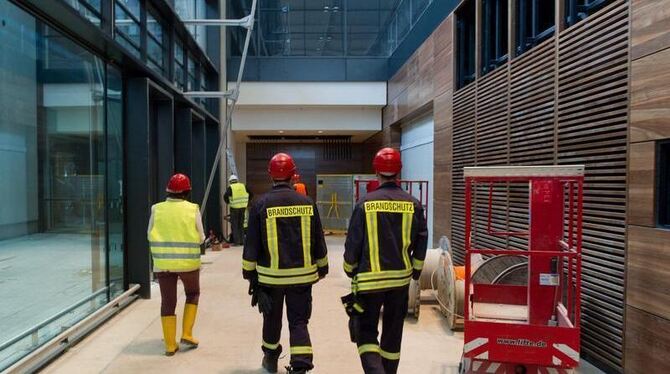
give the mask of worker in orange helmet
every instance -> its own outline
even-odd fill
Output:
[[[153,259],[155,277],[158,281],[161,294],[161,318],[165,347],[165,355],[172,356],[180,349],[176,339],[176,328],[177,324],[175,312],[177,300],[177,286],[178,278],[182,280],[186,297],[183,318],[183,329],[180,341],[188,348],[197,348],[199,341],[192,335],[197,312],[200,293],[199,279],[201,262],[200,257],[202,244],[205,238],[199,206],[188,201],[191,190],[190,178],[183,174],[176,174],[169,180],[166,190],[168,196],[166,201],[153,205],[148,228],[148,239]]]
[[[307,196],[307,192],[305,184],[301,182],[301,180],[300,175],[296,173],[293,177],[292,180],[293,184],[293,188],[299,193],[302,195]]]
[[[282,350],[280,343],[284,303],[286,305],[290,336],[290,365],[287,369],[289,374],[306,373],[313,368],[313,352],[308,327],[312,306],[312,285],[328,274],[327,248],[317,208],[311,199],[293,190],[290,183],[297,167],[289,154],[279,153],[270,160],[268,169],[273,185],[272,190],[254,201],[249,211],[248,233],[243,252],[243,277],[250,281],[249,292],[252,296],[252,306],[258,305],[259,310],[263,315],[262,348],[264,355],[262,365],[268,372],[277,373],[278,360]]]
[[[343,266],[347,275],[352,278],[352,293],[341,298],[350,317],[350,337],[357,345],[364,372],[369,373],[396,374],[399,362],[404,319],[408,310],[408,290],[411,279],[419,280],[427,249],[428,230],[421,203],[399,187],[397,181],[402,168],[401,154],[393,148],[383,148],[374,156],[373,165],[380,186],[362,198],[356,205],[352,214],[346,239]],[[382,307],[383,314],[381,341],[378,340],[378,324]]]

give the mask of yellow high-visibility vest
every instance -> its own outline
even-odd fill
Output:
[[[241,209],[246,208],[248,204],[249,196],[247,192],[244,184],[237,182],[239,183],[234,183],[230,185],[232,194],[229,206],[235,209]]]
[[[155,268],[166,271],[179,272],[193,271],[199,269],[201,264],[200,253],[201,238],[196,226],[196,216],[199,210],[198,205],[184,200],[169,200],[154,205],[153,212],[153,225],[148,237]]]

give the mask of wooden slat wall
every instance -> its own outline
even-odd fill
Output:
[[[670,345],[670,295],[668,291],[670,275],[670,231],[656,226],[656,173],[658,166],[656,162],[656,142],[670,138],[670,8],[666,0],[631,0],[631,48],[630,151],[628,189],[628,223],[626,284],[626,302],[625,367],[627,372],[638,373],[664,374],[670,372],[670,361],[666,358]]]
[[[619,0],[582,22],[564,31],[508,64],[454,93],[453,110],[453,167],[452,238],[457,263],[463,261],[464,206],[462,167],[472,165],[524,164],[522,165],[585,163],[587,168],[584,226],[582,353],[620,372],[623,366],[623,334],[627,156],[629,7],[627,1]],[[508,196],[496,193],[496,199],[510,207],[495,212],[494,224],[516,230],[525,230],[527,223],[527,186],[512,186]],[[498,247],[506,243],[478,235],[481,245]],[[509,246],[523,248],[527,245],[524,239],[510,237]]]
[[[557,140],[559,164],[585,163],[587,171],[584,196],[583,251],[582,344],[589,355],[603,362],[621,366],[623,359],[624,290],[627,138],[628,108],[628,33],[628,3],[621,1],[561,34],[559,40],[559,83]]]

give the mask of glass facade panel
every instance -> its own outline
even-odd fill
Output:
[[[432,0],[412,0],[412,22],[416,22],[423,14],[423,13]]]
[[[174,75],[175,73],[174,81],[179,88],[183,90],[185,86],[185,81],[184,76],[185,72],[184,65],[184,47],[180,41],[176,41],[174,49],[174,58],[175,62],[174,69]]]
[[[151,12],[147,12],[147,56],[149,65],[155,70],[163,74],[165,73],[166,63],[166,43],[164,30],[161,24]]]
[[[0,45],[13,53],[0,53],[0,142],[0,172],[7,180],[0,187],[0,194],[5,197],[0,209],[0,258],[3,264],[0,297],[0,371],[108,302],[110,296],[123,291],[122,168],[121,80],[118,73],[110,71],[109,84],[106,88],[107,68],[102,60],[7,1],[0,1],[0,9],[5,27],[0,27]]]
[[[208,18],[206,14],[206,0],[174,0],[175,10],[181,19],[203,19]],[[187,26],[187,27],[202,49],[206,51],[207,39],[205,26]]]
[[[115,40],[121,44],[137,57],[140,57],[141,38],[140,15],[140,11],[139,0],[116,0],[115,7],[115,16],[114,20],[115,24]]]
[[[101,0],[66,0],[67,3],[72,7],[77,10],[80,14],[91,22],[99,26],[100,26],[101,22]]]
[[[394,10],[399,0],[354,1],[328,0],[320,2],[297,0],[259,0],[256,16],[256,27],[253,33],[249,49],[249,56],[290,56],[327,57],[358,56],[387,57],[389,50],[387,37],[389,25],[395,17]],[[232,56],[240,56],[243,48],[246,31],[240,28],[228,28]],[[244,18],[250,12],[249,3],[235,1],[228,1],[228,18]],[[410,0],[406,0],[408,11]],[[406,15],[410,19],[409,10]]]
[[[123,82],[121,74],[115,67],[108,66],[107,71],[106,108],[107,130],[106,136],[107,162],[107,197],[108,253],[109,279],[109,289],[110,299],[116,297],[124,291],[124,231],[123,227],[124,221],[124,195],[123,160],[124,148],[123,125]]]

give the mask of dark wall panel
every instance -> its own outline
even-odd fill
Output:
[[[370,172],[363,162],[363,151],[364,147],[360,144],[344,143],[337,146],[327,145],[323,143],[247,143],[247,175],[246,179],[248,188],[256,195],[267,192],[271,187],[271,181],[267,172],[268,162],[273,155],[279,152],[289,153],[294,159],[296,163],[303,182],[306,186],[311,199],[316,199],[316,174],[356,174]]]

